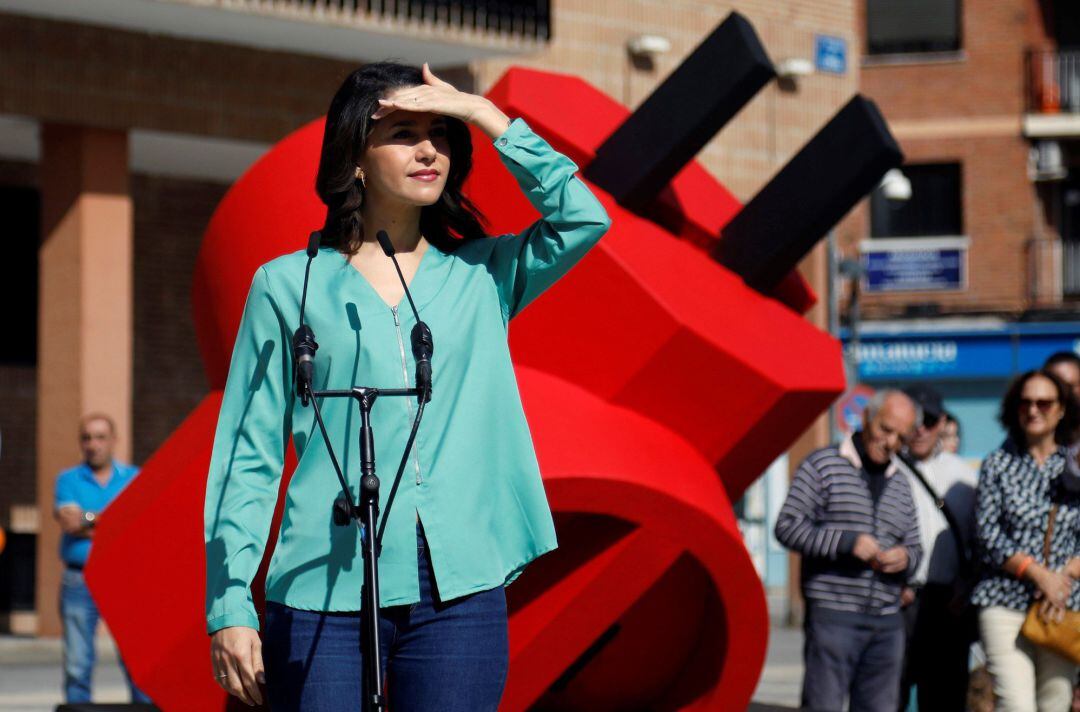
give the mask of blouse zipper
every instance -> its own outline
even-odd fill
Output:
[[[391,309],[395,325],[403,373],[403,377],[406,389],[410,387],[409,383],[408,370],[403,338],[401,331],[397,308],[395,305]],[[417,485],[422,484],[422,476],[418,456],[415,449],[413,453],[416,472],[416,476],[415,480]],[[406,397],[406,404],[410,419],[412,418],[411,401]]]

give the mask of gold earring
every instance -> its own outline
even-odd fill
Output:
[[[366,188],[365,174],[362,168],[358,166],[356,169],[355,174],[356,179],[360,180],[364,188]]]

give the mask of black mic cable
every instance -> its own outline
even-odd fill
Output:
[[[344,519],[339,521],[340,512],[335,501],[333,516],[335,523],[346,524],[350,518],[355,524],[363,538],[364,532],[359,517],[351,516],[357,509],[357,505],[331,444],[329,435],[322,416],[318,400],[311,397],[315,354],[318,348],[313,331],[304,321],[311,263],[318,254],[321,241],[321,232],[316,231],[311,233],[306,251],[308,259],[306,263],[299,316],[299,325],[292,338],[295,388],[303,406],[312,405],[315,420],[321,433],[333,469],[341,486],[345,505]]]
[[[318,253],[321,240],[321,233],[316,231],[311,233],[306,251],[308,258],[306,265],[299,316],[299,325],[292,338],[294,366],[294,378],[296,393],[300,398],[302,406],[306,407],[309,403],[311,387],[314,374],[314,357],[318,348],[313,331],[304,321],[307,294],[311,263]]]
[[[421,319],[395,255],[395,250],[385,230],[379,230],[376,234],[377,239],[385,254],[392,259],[415,319],[416,323],[411,332],[411,343],[416,365],[416,386],[420,394],[417,399],[421,402],[429,402],[431,398],[432,384],[431,358],[433,354],[433,339],[430,329]]]

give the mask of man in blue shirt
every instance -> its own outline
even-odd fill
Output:
[[[60,473],[56,481],[54,514],[63,532],[59,553],[65,565],[62,581],[60,601],[64,643],[64,685],[66,703],[91,702],[91,678],[95,657],[94,639],[99,617],[99,612],[84,581],[83,570],[89,555],[96,522],[108,505],[138,473],[138,468],[113,461],[113,454],[116,438],[115,424],[108,415],[92,414],[84,417],[80,424],[80,445],[84,461],[80,465]],[[137,688],[124,668],[130,688],[133,702],[150,702],[149,698]]]

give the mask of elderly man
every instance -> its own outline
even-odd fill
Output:
[[[964,710],[966,703],[970,646],[977,636],[977,624],[974,610],[967,604],[972,574],[968,552],[974,539],[976,473],[962,458],[939,447],[947,418],[940,393],[921,383],[903,391],[922,408],[923,418],[907,445],[903,467],[911,487],[919,521],[920,541],[925,555],[909,581],[911,602],[904,611],[908,641],[904,676],[901,686],[901,712],[906,709],[911,685],[916,687],[920,709]]]
[[[91,702],[91,679],[95,658],[94,642],[99,613],[83,578],[83,570],[89,555],[96,521],[108,504],[128,485],[138,472],[137,468],[114,461],[113,454],[116,441],[116,432],[113,420],[108,415],[92,414],[83,418],[80,424],[80,444],[83,460],[79,465],[61,473],[56,480],[54,514],[63,532],[60,554],[65,566],[62,581],[60,600],[64,647],[64,699],[69,703]],[[150,702],[149,698],[128,678],[133,702]]]
[[[917,517],[908,480],[899,472],[895,456],[922,416],[919,407],[900,391],[888,390],[877,392],[864,411],[862,429],[840,444],[812,452],[798,468],[774,529],[780,543],[802,555],[802,592],[806,603],[802,708],[821,711],[843,710],[844,699],[849,697],[851,710],[891,710],[897,707],[905,637],[900,608],[901,591],[908,576],[917,568],[921,555]]]

